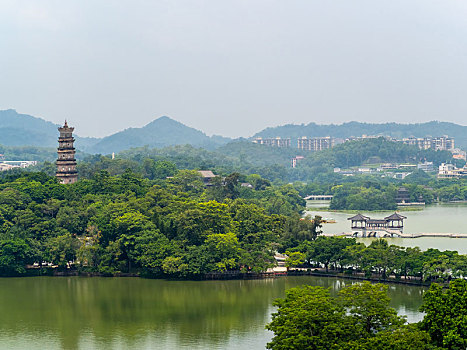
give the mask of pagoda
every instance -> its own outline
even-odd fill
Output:
[[[56,162],[57,168],[56,176],[62,184],[66,184],[75,183],[77,180],[77,175],[75,154],[74,141],[75,141],[72,134],[74,130],[74,127],[69,127],[66,120],[64,126],[58,128],[60,135],[58,141],[59,145],[58,150],[58,158]]]

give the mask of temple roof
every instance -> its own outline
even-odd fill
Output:
[[[359,214],[356,215],[350,218],[348,218],[348,220],[357,221],[366,221],[370,219],[370,218],[359,213]]]
[[[385,220],[401,220],[406,219],[408,218],[397,213],[395,213],[385,218]]]
[[[212,178],[217,176],[211,171],[209,171],[201,170],[197,172],[204,178]]]

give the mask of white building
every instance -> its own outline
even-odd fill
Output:
[[[434,171],[434,167],[433,162],[426,162],[426,161],[423,163],[421,163],[417,165],[417,168],[426,172],[432,172]]]
[[[443,163],[439,166],[438,177],[439,178],[457,178],[467,176],[467,166],[464,166],[464,168],[457,168],[452,164],[447,163]]]

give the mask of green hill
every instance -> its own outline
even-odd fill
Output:
[[[118,152],[132,148],[146,146],[159,148],[168,146],[189,144],[195,146],[211,149],[217,146],[228,142],[230,139],[217,136],[210,137],[200,131],[185,125],[168,117],[164,116],[155,120],[141,128],[130,128],[104,138],[93,146],[88,149],[89,152],[94,153],[108,154],[114,152]]]
[[[355,121],[337,125],[333,124],[325,125],[319,125],[315,123],[303,124],[299,125],[291,124],[275,127],[270,127],[263,130],[254,135],[254,137],[280,137],[292,139],[292,145],[297,146],[296,139],[303,136],[312,137],[316,137],[329,136],[339,138],[347,138],[353,136],[357,137],[364,135],[379,135],[390,136],[399,139],[412,136],[419,137],[424,137],[430,135],[435,137],[438,136],[448,135],[455,138],[456,146],[467,150],[467,126],[446,122],[433,121],[424,123],[408,124],[391,123],[377,124],[356,122]]]
[[[141,128],[130,128],[104,138],[91,138],[81,137],[75,134],[76,141],[75,145],[77,149],[90,153],[110,154],[137,147],[147,146],[160,148],[168,146],[189,144],[194,146],[212,149],[231,140],[221,136],[208,136],[202,132],[167,117],[161,117]],[[12,109],[0,111],[0,145],[18,147],[28,146],[57,148],[58,125],[40,118],[25,114],[18,113]],[[75,125],[79,131],[79,126]]]
[[[0,144],[6,146],[25,146],[48,147],[56,148],[57,144],[58,130],[57,132],[58,125],[40,118],[25,114],[21,114],[12,109],[0,111]],[[76,144],[79,149],[84,149],[89,147],[98,140],[94,138],[84,138],[74,135],[77,141]]]

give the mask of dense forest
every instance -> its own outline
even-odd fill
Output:
[[[387,245],[386,241],[375,241],[367,248],[351,239],[316,238],[320,232],[320,218],[300,218],[306,204],[299,193],[304,189],[290,184],[275,185],[258,175],[244,175],[232,173],[224,177],[215,177],[207,187],[197,170],[177,170],[174,164],[166,161],[158,161],[146,166],[147,178],[128,169],[120,175],[112,175],[106,170],[97,171],[71,185],[59,185],[56,179],[44,173],[30,172],[12,172],[0,179],[0,272],[5,275],[24,273],[24,264],[46,261],[65,269],[70,261],[79,262],[75,267],[86,271],[112,274],[119,272],[135,272],[157,276],[166,275],[192,278],[212,271],[262,271],[274,264],[274,251],[288,252],[297,264],[316,264],[335,268],[352,267],[352,271],[361,271],[383,275],[410,276],[426,280],[437,280],[467,273],[467,262],[464,257],[452,252],[429,251],[425,252]],[[345,184],[335,190],[337,200],[348,200],[353,198]],[[431,192],[421,185],[409,185],[410,193],[422,193],[427,197]],[[328,256],[319,255],[324,251]]]
[[[153,276],[198,277],[208,272],[243,271],[262,271],[274,264],[274,251],[306,239],[314,239],[318,233],[319,220],[300,219],[305,202],[291,185],[273,186],[267,181],[257,176],[242,177],[236,172],[222,179],[214,179],[211,186],[205,186],[198,171],[182,170],[163,180],[145,179],[128,170],[118,176],[111,176],[105,171],[96,172],[90,179],[83,179],[72,185],[58,184],[56,179],[43,173],[29,173],[11,174],[0,181],[0,273],[5,276],[25,273],[24,265],[45,261],[64,269],[74,262],[73,268],[106,274],[132,272]],[[241,186],[241,180],[249,180],[251,187]],[[174,170],[164,165],[165,176]]]
[[[174,174],[178,169],[201,170],[212,170],[216,174],[223,176],[236,172],[248,175],[255,175],[275,185],[292,184],[302,197],[313,194],[330,194],[334,196],[331,209],[364,210],[392,210],[397,207],[396,198],[397,189],[404,185],[409,191],[411,201],[430,204],[437,200],[442,201],[454,201],[467,200],[467,183],[465,179],[439,180],[433,175],[417,170],[403,180],[375,175],[356,174],[352,176],[344,176],[333,171],[334,167],[342,167],[360,165],[369,162],[407,162],[432,161],[436,165],[446,161],[452,161],[451,153],[444,151],[420,150],[415,147],[389,141],[380,138],[349,142],[337,146],[332,149],[314,153],[306,152],[304,160],[295,169],[290,166],[290,159],[297,154],[294,150],[273,148],[244,141],[232,142],[213,151],[187,145],[158,148],[143,147],[121,152],[115,158],[99,155],[77,154],[79,175],[83,179],[89,179],[102,170],[106,170],[111,175],[122,175],[128,168],[148,180],[163,179]],[[30,171],[42,171],[52,176],[55,172],[55,165],[48,161],[30,169]],[[5,148],[5,152],[22,151],[13,147]],[[54,154],[50,149],[44,155]]]
[[[416,147],[389,141],[383,138],[347,142],[330,149],[317,152],[306,152],[288,148],[284,149],[255,144],[248,141],[239,141],[231,142],[214,150],[208,150],[187,145],[182,145],[159,148],[142,147],[120,152],[116,157],[117,161],[128,161],[120,166],[118,162],[111,163],[119,171],[129,164],[137,166],[147,158],[155,160],[169,160],[181,169],[217,169],[219,173],[236,171],[247,174],[257,173],[271,181],[277,180],[284,182],[321,180],[325,175],[332,174],[335,167],[343,168],[372,163],[387,163],[394,162],[399,163],[431,161],[436,165],[453,160],[451,153],[446,151],[420,150]],[[294,170],[291,166],[291,159],[299,154],[305,157]],[[100,154],[83,158],[88,162],[95,163],[104,158]]]
[[[56,157],[56,149],[52,148],[41,147],[29,146],[6,146],[0,145],[0,152],[5,160],[14,161],[22,160],[33,161],[53,161]]]

